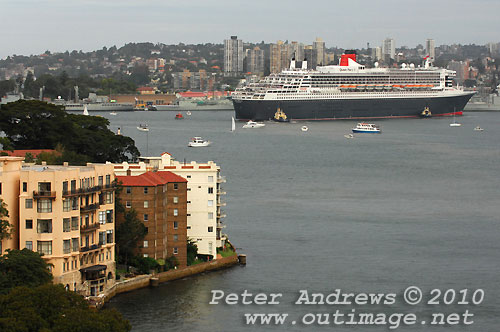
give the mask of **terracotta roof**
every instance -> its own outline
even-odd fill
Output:
[[[165,171],[159,172],[147,172],[140,175],[134,176],[116,176],[117,181],[122,183],[123,186],[139,186],[146,187],[163,185],[167,183],[172,183],[187,182],[187,180],[171,172]]]
[[[8,156],[25,157],[26,153],[30,153],[35,159],[41,152],[54,153],[58,151],[51,149],[35,149],[33,150],[18,150],[10,151],[4,150],[0,151],[2,153],[7,153]]]
[[[171,156],[171,154],[167,152],[163,152],[161,155],[167,154]]]

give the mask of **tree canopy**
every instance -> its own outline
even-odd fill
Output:
[[[7,219],[9,216],[6,203],[0,198],[0,241],[7,238],[10,238],[12,231],[12,226]]]
[[[61,332],[68,331],[117,332],[127,331],[131,329],[130,323],[122,317],[120,313],[113,309],[107,309],[99,310],[91,309],[83,297],[73,292],[66,291],[62,285],[45,284],[35,288],[19,287],[15,288],[8,295],[0,295],[0,330],[6,332],[45,331]]]
[[[143,223],[137,218],[137,212],[133,208],[124,213],[124,221],[118,224],[116,228],[116,244],[118,251],[118,262],[128,265],[130,258],[134,256],[138,243],[144,238],[147,233],[147,229]]]
[[[103,163],[107,161],[114,162],[133,161],[139,156],[139,152],[131,138],[126,136],[117,135],[108,129],[109,121],[103,117],[78,115],[65,112],[61,107],[36,100],[21,100],[1,106],[3,107],[0,113],[0,127],[15,149],[54,149],[59,145],[67,152],[72,152],[77,155],[68,155],[64,157],[73,159],[64,161],[80,163],[89,162]]]
[[[40,254],[27,249],[23,249],[21,250],[9,250],[7,254],[0,256],[0,294],[6,294],[13,288],[19,286],[35,287],[50,282],[52,279],[52,274],[49,272],[47,263],[41,258]]]

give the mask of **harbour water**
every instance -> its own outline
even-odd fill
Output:
[[[376,121],[384,133],[357,135],[352,139],[343,138],[356,123],[352,121],[296,123],[267,123],[263,129],[242,129],[238,122],[236,132],[230,133],[232,112],[194,112],[183,120],[174,120],[174,112],[144,112],[120,113],[116,116],[100,114],[110,119],[112,129],[121,128],[122,133],[132,137],[143,154],[158,155],[166,151],[179,160],[216,161],[226,177],[226,232],[240,253],[248,254],[248,265],[168,283],[154,289],[145,289],[117,296],[107,305],[118,309],[131,323],[134,331],[311,331],[319,330],[388,331],[388,326],[363,326],[305,325],[299,321],[305,313],[332,313],[338,309],[348,314],[353,310],[377,313],[416,313],[418,325],[398,327],[399,331],[498,331],[500,312],[500,176],[500,117],[494,113],[469,113],[456,119],[462,127],[450,127],[451,118],[411,119]],[[295,305],[300,289],[329,294],[336,289],[349,293],[372,292],[398,294],[395,303],[391,305]],[[431,300],[430,291],[435,288],[443,290],[484,289],[484,301],[478,305],[449,305],[405,304],[401,293],[411,285],[421,287],[425,301]],[[279,305],[210,305],[211,290],[240,293],[244,291],[284,294]],[[474,314],[472,326],[457,325],[435,328],[419,323],[435,312],[462,313],[467,309]],[[288,313],[290,318],[284,325],[245,325],[244,313]],[[188,148],[187,143],[192,136],[200,136],[213,142],[209,148]],[[150,133],[137,131],[136,126],[148,122]],[[304,123],[310,128],[306,133],[299,130]],[[486,130],[480,132],[472,130],[477,124]]]

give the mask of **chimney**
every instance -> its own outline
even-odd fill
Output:
[[[70,166],[69,165],[69,163],[67,162],[63,162],[63,166],[66,167]]]
[[[307,60],[305,57],[304,60],[302,62],[302,69],[305,70],[307,69]]]

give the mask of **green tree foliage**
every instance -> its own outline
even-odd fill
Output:
[[[9,250],[7,254],[0,256],[0,294],[7,294],[12,288],[20,286],[34,287],[48,283],[52,280],[52,276],[48,269],[47,263],[43,260],[39,254],[25,248],[21,250]]]
[[[137,213],[133,208],[124,213],[124,221],[117,225],[116,232],[116,244],[118,255],[118,262],[123,264],[128,265],[129,261],[134,255],[139,242],[142,241],[147,233],[147,229],[143,223],[137,218]]]
[[[187,265],[192,265],[196,259],[198,252],[198,248],[195,241],[194,241],[190,239],[187,243]]]
[[[66,291],[62,285],[47,284],[34,288],[20,287],[13,289],[8,295],[0,295],[0,331],[9,332],[42,331],[51,331],[55,332],[72,331],[115,332],[130,331],[131,327],[129,322],[122,317],[120,313],[113,309],[107,309],[99,310],[91,309],[83,297],[73,292]]]
[[[4,105],[0,114],[0,128],[16,149],[55,149],[59,144],[63,149],[62,161],[81,164],[88,161],[98,163],[136,160],[140,154],[133,140],[127,136],[117,135],[108,129],[109,121],[103,117],[87,116],[66,113],[61,107],[34,100],[20,100],[15,102]]]
[[[11,92],[15,90],[16,84],[14,80],[3,80],[5,81],[0,81],[0,99],[3,95],[4,96],[9,92]]]
[[[2,145],[2,149],[4,150],[13,151],[14,149],[10,140],[6,137],[0,137],[0,144]]]
[[[141,85],[149,83],[150,79],[149,78],[149,70],[147,66],[143,65],[138,65],[133,68],[132,73],[130,77],[130,79],[133,83],[137,85]]]
[[[134,256],[131,260],[131,265],[135,267],[139,270],[140,273],[145,274],[149,274],[151,270],[158,270],[160,266],[160,265],[155,259],[150,257]]]
[[[10,238],[13,230],[12,226],[7,219],[9,216],[6,203],[0,197],[0,241],[4,239]]]

